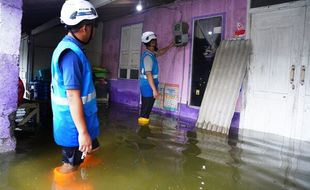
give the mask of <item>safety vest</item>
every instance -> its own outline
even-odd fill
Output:
[[[81,61],[82,65],[82,82],[80,91],[83,104],[83,109],[88,131],[92,139],[96,138],[99,134],[99,123],[97,115],[97,109],[96,94],[92,79],[92,73],[90,64],[87,58],[82,50],[67,37],[65,37],[58,45],[56,49],[54,50],[52,58],[51,69],[52,80],[51,85],[51,98],[53,114],[53,124],[54,138],[57,144],[62,146],[69,147],[74,147],[79,146],[78,139],[78,132],[71,115],[67,98],[66,90],[64,86],[63,77],[59,67],[59,58],[62,52],[67,49],[70,49],[77,54]]]
[[[152,71],[151,71],[156,88],[158,88],[159,81],[158,80],[158,70],[159,72],[158,62],[156,58],[155,54],[152,53],[148,51],[146,51],[142,54],[140,62],[140,87],[141,95],[144,97],[153,97],[153,92],[151,86],[150,86],[145,72],[144,59],[146,56],[150,56],[153,62],[152,69]]]

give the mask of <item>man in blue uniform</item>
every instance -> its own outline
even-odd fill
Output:
[[[155,101],[160,95],[158,91],[158,83],[159,85],[158,76],[159,69],[158,66],[158,62],[156,57],[160,56],[166,53],[170,48],[174,46],[174,42],[172,42],[166,47],[158,50],[157,45],[157,37],[155,33],[151,31],[143,32],[141,39],[142,43],[146,46],[146,50],[143,53],[140,60],[140,87],[142,102],[140,113],[140,116],[137,122],[141,125],[149,125],[149,117]]]
[[[56,168],[62,173],[69,173],[76,170],[83,161],[86,154],[99,147],[97,139],[99,132],[99,123],[97,115],[97,108],[95,88],[93,84],[91,66],[83,50],[83,46],[89,43],[92,38],[94,33],[96,20],[98,15],[93,5],[89,2],[85,0],[67,0],[63,5],[61,11],[61,21],[65,26],[68,31],[68,33],[57,46],[53,53],[51,68],[52,78],[51,89],[51,93],[53,116],[53,129],[55,142],[62,147],[62,156],[63,166]]]

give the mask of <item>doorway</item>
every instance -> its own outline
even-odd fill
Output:
[[[309,124],[304,118],[309,118],[309,88],[309,73],[308,69],[309,61],[309,21],[309,6],[300,6],[298,7],[289,7],[278,9],[257,11],[251,14],[251,35],[253,50],[248,75],[248,83],[245,95],[244,110],[241,115],[241,128],[253,129],[254,130],[310,141]]]
[[[191,79],[190,102],[190,106],[196,106],[200,107],[207,84],[215,56],[216,51],[222,39],[222,35],[223,17],[222,15],[216,15],[216,16],[201,18],[194,19],[193,24],[194,28],[193,34],[192,57],[192,68]]]

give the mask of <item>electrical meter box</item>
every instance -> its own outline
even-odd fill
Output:
[[[175,45],[178,46],[185,46],[188,42],[188,31],[189,27],[187,23],[185,22],[179,22],[174,25],[174,37]]]

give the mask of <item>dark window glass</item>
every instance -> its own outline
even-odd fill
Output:
[[[120,78],[125,78],[126,80],[127,76],[127,69],[120,69]]]
[[[138,79],[139,75],[139,70],[131,69],[130,72],[130,79]]]
[[[259,7],[272,5],[284,3],[289,2],[298,1],[296,0],[251,0],[251,8],[254,8]]]

